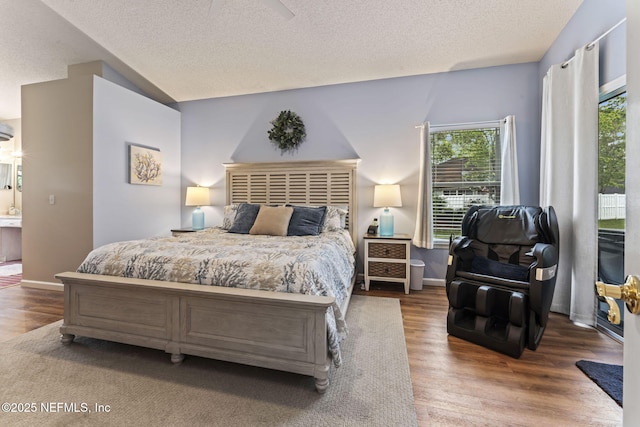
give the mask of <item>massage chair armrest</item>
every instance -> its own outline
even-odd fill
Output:
[[[531,254],[535,257],[536,261],[531,265],[529,274],[530,280],[529,299],[531,308],[536,314],[537,320],[540,325],[546,326],[546,324],[555,288],[558,258],[558,252],[555,246],[545,243],[537,243],[532,249]]]
[[[449,250],[450,255],[459,255],[466,251],[471,251],[470,245],[472,240],[464,236],[460,236],[453,239],[450,245]]]
[[[474,256],[473,251],[470,246],[471,242],[469,238],[462,236],[454,238],[450,245],[449,250],[447,272],[446,276],[447,290],[448,293],[448,285],[454,278],[458,269],[466,270],[469,266]]]
[[[531,255],[536,258],[537,268],[548,268],[558,264],[558,252],[555,246],[547,243],[536,243],[531,251]]]

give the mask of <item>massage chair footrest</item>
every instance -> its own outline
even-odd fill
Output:
[[[520,357],[526,344],[528,331],[526,314],[527,310],[527,299],[524,293],[497,288],[487,285],[480,285],[463,281],[453,281],[449,288],[449,300],[454,302],[449,309],[447,324],[448,333],[455,336],[509,355],[516,358]]]
[[[466,310],[462,310],[450,309],[447,322],[447,330],[450,335],[469,341],[508,355],[515,358],[519,358],[524,350],[525,346],[527,328],[516,326],[500,319],[490,318],[471,314]],[[474,327],[468,328],[472,322]]]

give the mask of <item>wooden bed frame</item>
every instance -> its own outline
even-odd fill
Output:
[[[332,297],[267,292],[258,290],[208,286],[71,272],[55,275],[64,285],[64,322],[60,328],[62,344],[70,344],[76,335],[107,340],[163,350],[171,354],[171,362],[180,363],[186,354],[234,362],[313,376],[318,392],[323,393],[327,388],[331,359],[328,352],[326,310],[336,300]],[[357,160],[264,163],[226,164],[227,203],[286,203],[310,205],[348,205],[347,227],[356,243],[356,174]],[[354,274],[348,296],[342,308],[345,315],[355,279]]]

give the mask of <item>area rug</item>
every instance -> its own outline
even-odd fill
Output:
[[[576,366],[581,370],[616,402],[619,406],[623,407],[623,366],[619,365],[615,365],[583,360],[576,362]]]
[[[22,263],[19,261],[11,261],[13,262],[4,263],[0,264],[0,289],[19,285],[22,280]]]
[[[11,276],[0,276],[0,289],[5,288],[16,286],[20,284],[22,280],[22,275],[15,275]]]
[[[323,396],[315,391],[313,378],[300,375],[189,356],[178,366],[172,365],[168,354],[161,351],[79,337],[68,347],[59,342],[58,322],[0,344],[0,378],[4,379],[0,393],[3,410],[0,414],[0,425],[22,426],[45,425],[91,425],[130,426],[143,425],[236,426],[417,426],[399,299],[353,295],[347,317],[349,336],[343,343],[343,366],[331,370],[329,388]]]

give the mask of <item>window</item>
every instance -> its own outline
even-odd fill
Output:
[[[433,131],[430,136],[432,163],[432,197],[434,238],[439,239],[447,239],[452,235],[460,235],[462,218],[471,205],[498,205],[500,201],[501,183],[500,129],[497,124],[495,127],[487,127],[467,129],[454,129]]]

